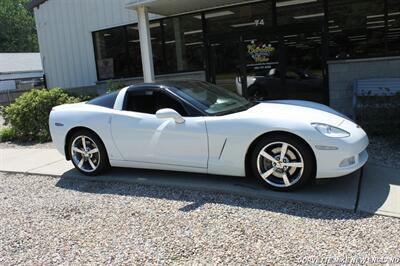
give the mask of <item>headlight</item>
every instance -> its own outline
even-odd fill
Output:
[[[329,125],[321,123],[312,123],[311,125],[318,131],[322,134],[329,137],[336,138],[342,138],[349,137],[350,135],[350,133],[342,129]]]

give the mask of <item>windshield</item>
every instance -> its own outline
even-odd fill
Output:
[[[183,98],[189,101],[197,107],[203,111],[210,115],[220,115],[232,113],[246,110],[254,105],[250,102],[244,98],[234,93],[210,83],[199,81],[186,81],[184,82],[174,82],[173,86],[177,89],[176,93]]]

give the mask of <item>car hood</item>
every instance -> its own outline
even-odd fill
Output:
[[[275,100],[273,101],[269,101],[261,102],[248,110],[249,114],[254,115],[260,115],[265,116],[265,115],[292,120],[302,121],[311,123],[315,122],[320,123],[324,123],[336,126],[340,125],[344,120],[351,120],[344,115],[325,105],[313,102],[308,101],[296,100]]]

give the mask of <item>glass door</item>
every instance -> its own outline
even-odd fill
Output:
[[[235,34],[233,37],[221,39],[214,38],[209,44],[210,54],[210,70],[211,81],[225,88],[244,96],[248,96],[248,91],[241,88],[249,88],[253,89],[253,85],[256,79],[264,78],[268,76],[279,67],[278,42],[271,34],[247,34]],[[274,81],[279,85],[279,79]]]
[[[252,65],[261,63],[265,63],[262,59],[264,51],[268,50],[253,36],[249,36],[251,32],[260,32],[260,35],[264,30],[272,27],[273,23],[273,10],[272,1],[264,1],[260,2],[229,7],[222,9],[208,11],[204,13],[205,22],[207,35],[207,39],[210,40],[208,46],[209,60],[210,60],[208,68],[210,80],[242,95],[240,84],[246,82],[246,64]],[[248,45],[254,45],[250,50],[251,56],[248,52]],[[254,60],[250,60],[252,54]],[[254,40],[253,44],[250,40]]]
[[[237,92],[237,88],[235,80],[238,75],[240,75],[241,62],[240,61],[239,51],[240,43],[239,38],[223,39],[216,39],[212,40],[209,44],[210,54],[210,70],[211,81],[216,84],[234,92]]]
[[[327,94],[325,88],[326,73],[325,68],[325,58],[322,46],[322,28],[313,29],[311,25],[305,28],[298,28],[286,31],[281,35],[282,50],[281,64],[280,69],[282,86],[285,90],[286,98],[291,99],[308,100],[322,103],[326,103],[327,99]]]
[[[323,6],[321,0],[316,0],[304,7],[295,1],[278,1],[276,7],[276,23],[273,18],[272,4],[268,2],[227,8],[226,10],[214,11],[205,14],[207,28],[209,61],[208,66],[208,72],[211,81],[248,98],[255,100],[291,99],[309,100],[323,103],[327,103],[326,68],[326,52],[323,48]]]

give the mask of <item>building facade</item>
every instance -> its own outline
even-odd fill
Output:
[[[300,97],[326,103],[347,114],[351,111],[352,83],[359,78],[400,77],[400,0],[274,0],[252,1],[218,0],[211,1],[169,0],[35,0],[30,4],[35,14],[41,55],[48,86],[70,88],[105,84],[108,80],[118,80],[130,83],[141,80],[143,74],[141,43],[136,6],[144,6],[150,11],[148,27],[150,32],[151,52],[155,75],[161,78],[178,77],[204,79],[224,86],[235,91],[238,82],[246,76],[269,75],[272,85],[284,89],[288,86],[307,86],[313,89]],[[285,93],[286,98],[298,96]]]
[[[39,53],[0,53],[0,92],[18,90],[23,90],[30,89],[36,87],[43,87],[44,83],[43,78],[43,70],[41,62],[41,58]],[[2,102],[0,100],[0,105]]]

